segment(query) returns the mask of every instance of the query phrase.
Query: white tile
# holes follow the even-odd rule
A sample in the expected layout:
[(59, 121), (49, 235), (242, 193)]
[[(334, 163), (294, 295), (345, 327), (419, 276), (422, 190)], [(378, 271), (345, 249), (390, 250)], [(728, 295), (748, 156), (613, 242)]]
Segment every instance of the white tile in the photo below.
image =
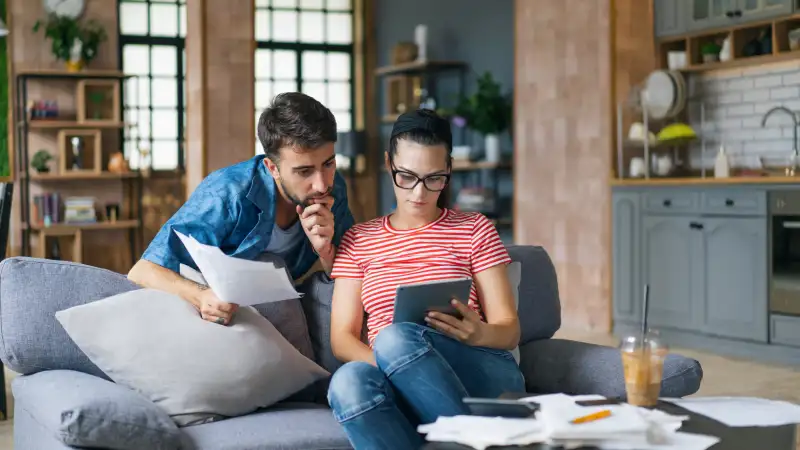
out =
[(774, 87), (783, 85), (783, 80), (781, 75), (771, 75), (755, 78), (754, 83), (755, 88), (763, 87)]
[(800, 86), (792, 86), (790, 87), (773, 88), (771, 92), (771, 99), (797, 99), (800, 95)]
[(748, 90), (743, 92), (742, 97), (742, 102), (757, 102), (766, 101), (770, 99), (770, 90), (766, 88), (760, 89), (754, 89)]

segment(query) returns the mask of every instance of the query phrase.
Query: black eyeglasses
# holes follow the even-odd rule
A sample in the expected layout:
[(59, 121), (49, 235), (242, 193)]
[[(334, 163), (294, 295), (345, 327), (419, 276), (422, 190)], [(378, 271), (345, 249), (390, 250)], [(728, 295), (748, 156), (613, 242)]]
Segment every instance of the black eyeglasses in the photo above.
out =
[(421, 181), (429, 191), (438, 192), (443, 191), (449, 182), (450, 174), (435, 174), (426, 176), (421, 178), (410, 172), (398, 170), (390, 159), (390, 163), (394, 184), (401, 189), (413, 190)]

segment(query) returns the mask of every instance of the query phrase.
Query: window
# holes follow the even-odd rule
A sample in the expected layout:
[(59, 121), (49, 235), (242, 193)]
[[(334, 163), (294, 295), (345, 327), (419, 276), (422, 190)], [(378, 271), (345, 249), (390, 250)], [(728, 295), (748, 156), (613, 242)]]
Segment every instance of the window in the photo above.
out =
[(124, 133), (124, 152), (133, 169), (139, 167), (139, 149), (150, 149), (152, 170), (170, 170), (183, 167), (182, 145), (185, 119), (185, 53), (186, 11), (185, 0), (119, 0), (118, 7), (120, 41), (120, 61), (123, 73), (135, 76), (125, 81), (125, 121), (134, 126)]
[[(353, 128), (353, 17), (352, 0), (255, 0), (255, 37), (257, 44), (255, 56), (255, 115), (256, 125), (261, 112), (276, 94), (289, 91), (299, 91), (314, 97), (330, 109), (335, 114), (339, 131), (347, 131)], [(264, 151), (256, 139), (256, 154)]]

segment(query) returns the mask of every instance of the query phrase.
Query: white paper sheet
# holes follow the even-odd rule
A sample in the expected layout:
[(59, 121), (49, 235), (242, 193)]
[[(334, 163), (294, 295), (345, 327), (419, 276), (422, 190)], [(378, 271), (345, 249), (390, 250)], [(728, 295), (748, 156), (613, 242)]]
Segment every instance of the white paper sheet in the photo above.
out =
[(633, 437), (623, 440), (577, 441), (559, 441), (558, 444), (562, 446), (567, 450), (590, 446), (597, 447), (602, 450), (705, 450), (714, 445), (720, 441), (718, 437), (689, 433), (678, 432), (671, 435), (669, 443), (665, 444), (650, 444), (644, 436)]
[(544, 442), (547, 438), (543, 425), (538, 421), (530, 419), (519, 419), (473, 416), (455, 416), (451, 417), (440, 417), (435, 423), (418, 426), (418, 432), (425, 434), (428, 441), (435, 442), (452, 442), (471, 447), (478, 450), (482, 450), (495, 445), (499, 446), (510, 445), (527, 445), (535, 443)]
[(298, 298), (303, 295), (296, 291), (285, 270), (275, 267), (271, 262), (250, 261), (225, 255), (219, 248), (200, 243), (192, 237), (175, 231), (200, 270), (201, 276), (220, 300), (242, 306), (249, 306)]
[(747, 397), (691, 397), (680, 399), (662, 399), (698, 414), (711, 418), (731, 427), (746, 427), (777, 426), (791, 424), (800, 424), (800, 406), (789, 402)]
[[(582, 396), (570, 396), (563, 394), (550, 394), (526, 398), (540, 403), (541, 409), (534, 418), (521, 419), (463, 416), (441, 418), (434, 423), (418, 427), (418, 431), (425, 434), (427, 441), (454, 442), (479, 450), (483, 450), (491, 446), (514, 445), (528, 445), (536, 443), (546, 443), (571, 449), (583, 446), (595, 447), (605, 450), (705, 450), (720, 441), (717, 437), (677, 432), (687, 416), (674, 416), (661, 411), (635, 407), (627, 404), (592, 407), (585, 407), (574, 404), (576, 400), (604, 398), (596, 395)], [(569, 423), (573, 419), (602, 409), (612, 409), (612, 416), (597, 421), (575, 425)], [(656, 444), (648, 441), (648, 432), (652, 435), (657, 429), (664, 439), (664, 443)]]

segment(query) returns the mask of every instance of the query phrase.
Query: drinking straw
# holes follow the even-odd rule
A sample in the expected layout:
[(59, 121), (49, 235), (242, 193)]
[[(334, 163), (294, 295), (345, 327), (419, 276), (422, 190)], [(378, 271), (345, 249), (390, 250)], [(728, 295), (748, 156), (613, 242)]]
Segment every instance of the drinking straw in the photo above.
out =
[(648, 315), (649, 305), (649, 285), (645, 283), (644, 288), (644, 293), (642, 317), (641, 330), (641, 341), (643, 348), (645, 343), (645, 338), (647, 330)]

